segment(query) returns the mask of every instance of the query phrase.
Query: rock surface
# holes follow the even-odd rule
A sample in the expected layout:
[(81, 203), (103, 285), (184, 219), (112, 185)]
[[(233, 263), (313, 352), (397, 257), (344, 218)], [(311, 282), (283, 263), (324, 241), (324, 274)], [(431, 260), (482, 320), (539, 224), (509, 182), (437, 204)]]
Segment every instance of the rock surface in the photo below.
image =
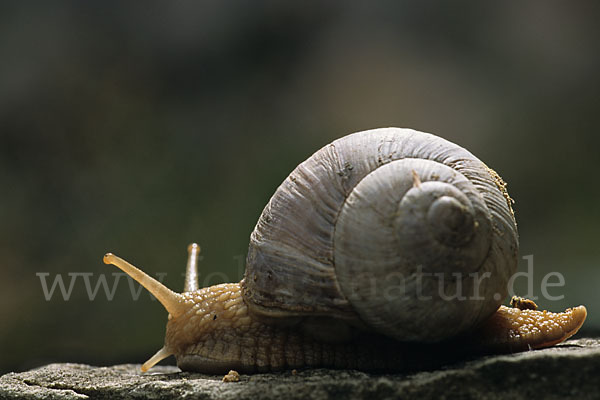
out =
[(600, 339), (578, 339), (547, 349), (516, 354), (486, 357), (450, 366), (436, 371), (401, 374), (376, 375), (353, 371), (341, 371), (321, 369), (250, 375), (241, 375), (238, 382), (222, 382), (223, 377), (179, 372), (179, 368), (159, 366), (144, 374), (139, 371), (140, 365), (118, 365), (110, 367), (96, 367), (79, 364), (52, 364), (22, 373), (10, 373), (0, 377), (0, 398), (17, 399), (102, 399), (140, 398), (152, 399), (175, 398), (232, 399), (294, 399), (305, 398), (322, 399), (337, 398), (360, 399), (412, 398), (425, 399), (454, 398), (490, 399), (573, 398), (583, 399), (600, 398)]

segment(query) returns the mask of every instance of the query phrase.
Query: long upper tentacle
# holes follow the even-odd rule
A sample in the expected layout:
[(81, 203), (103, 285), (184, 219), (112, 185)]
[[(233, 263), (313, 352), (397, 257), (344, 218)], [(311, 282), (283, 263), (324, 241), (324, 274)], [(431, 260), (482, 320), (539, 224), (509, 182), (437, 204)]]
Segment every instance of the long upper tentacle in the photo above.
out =
[(104, 257), (103, 260), (105, 264), (113, 264), (134, 279), (143, 286), (155, 296), (169, 313), (174, 317), (178, 317), (190, 308), (185, 304), (185, 300), (183, 296), (171, 290), (161, 283), (148, 275), (128, 262), (111, 253), (107, 253)]
[(199, 289), (198, 274), (198, 268), (197, 268), (199, 256), (201, 249), (199, 245), (195, 243), (193, 243), (188, 246), (188, 259), (186, 268), (186, 272), (184, 288), (184, 292), (191, 292), (195, 291)]

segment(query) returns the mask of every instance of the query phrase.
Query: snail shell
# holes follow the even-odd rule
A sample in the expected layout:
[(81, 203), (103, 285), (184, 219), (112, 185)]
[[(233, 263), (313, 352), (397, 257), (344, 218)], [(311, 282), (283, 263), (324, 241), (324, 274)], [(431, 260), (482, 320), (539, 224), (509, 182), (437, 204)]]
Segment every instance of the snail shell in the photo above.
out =
[[(267, 316), (322, 315), (356, 323), (360, 320), (373, 329), (402, 341), (438, 341), (471, 328), (490, 316), (506, 296), (508, 278), (516, 271), (518, 246), (517, 230), (509, 196), (500, 177), (467, 150), (437, 136), (408, 129), (386, 128), (359, 132), (337, 140), (318, 151), (294, 170), (279, 187), (266, 206), (251, 236), (244, 279), (241, 283), (244, 296), (253, 312)], [(458, 294), (449, 300), (447, 294)]]

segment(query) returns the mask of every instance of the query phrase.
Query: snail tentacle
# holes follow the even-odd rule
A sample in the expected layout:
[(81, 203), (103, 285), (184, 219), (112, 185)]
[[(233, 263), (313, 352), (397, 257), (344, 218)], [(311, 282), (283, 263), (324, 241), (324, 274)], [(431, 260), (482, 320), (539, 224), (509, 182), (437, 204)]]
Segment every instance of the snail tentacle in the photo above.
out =
[(190, 307), (185, 304), (185, 298), (181, 295), (171, 290), (161, 283), (128, 262), (111, 253), (106, 253), (103, 259), (104, 264), (112, 264), (120, 269), (147, 289), (150, 293), (156, 297), (163, 306), (173, 317), (177, 317), (185, 312)]
[(188, 259), (186, 269), (184, 288), (184, 292), (191, 292), (195, 291), (199, 289), (198, 274), (198, 265), (199, 255), (201, 250), (200, 246), (196, 243), (191, 243), (188, 247)]
[(159, 362), (168, 357), (174, 354), (165, 347), (163, 347), (159, 350), (149, 359), (141, 366), (141, 370), (142, 372), (146, 372), (155, 365)]

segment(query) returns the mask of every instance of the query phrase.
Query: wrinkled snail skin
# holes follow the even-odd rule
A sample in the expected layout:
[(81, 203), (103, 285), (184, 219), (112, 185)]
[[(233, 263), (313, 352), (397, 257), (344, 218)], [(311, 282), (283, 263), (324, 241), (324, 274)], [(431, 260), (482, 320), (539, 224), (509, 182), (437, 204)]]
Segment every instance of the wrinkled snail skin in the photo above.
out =
[[(279, 370), (287, 368), (320, 367), (345, 368), (373, 370), (399, 370), (406, 367), (406, 360), (410, 351), (415, 352), (410, 346), (403, 346), (393, 339), (359, 331), (349, 340), (337, 342), (320, 341), (298, 326), (299, 322), (293, 325), (282, 325), (267, 323), (250, 313), (242, 297), (239, 284), (225, 284), (211, 287), (192, 294), (194, 305), (186, 314), (177, 319), (171, 319), (167, 326), (165, 345), (169, 352), (175, 354), (178, 366), (182, 369), (207, 373), (225, 373), (230, 370), (247, 373)], [(400, 358), (402, 352), (407, 354)]]
[(581, 327), (587, 316), (587, 309), (583, 306), (570, 308), (560, 313), (555, 313), (544, 310), (538, 312), (537, 307), (533, 309), (522, 308), (518, 306), (512, 307), (500, 306), (498, 310), (479, 327), (468, 334), (472, 344), (476, 344), (479, 350), (488, 353), (509, 353), (549, 347), (562, 342), (576, 333)]
[(577, 332), (587, 316), (583, 305), (558, 313), (537, 310), (534, 303), (525, 299), (513, 299), (512, 307), (500, 306), (507, 293), (507, 283), (517, 266), (518, 242), (516, 225), (505, 183), (496, 173), (463, 148), (431, 134), (406, 129), (388, 128), (356, 133), (334, 141), (301, 164), (283, 182), (264, 209), (251, 236), (244, 280), (198, 289), (197, 276), (198, 245), (190, 245), (184, 293), (175, 293), (127, 262), (109, 252), (103, 262), (117, 266), (150, 291), (169, 312), (164, 346), (142, 366), (144, 372), (161, 360), (174, 354), (180, 369), (208, 373), (225, 373), (232, 368), (243, 373), (306, 367), (325, 367), (401, 371), (431, 368), (478, 354), (515, 352), (555, 345)]

